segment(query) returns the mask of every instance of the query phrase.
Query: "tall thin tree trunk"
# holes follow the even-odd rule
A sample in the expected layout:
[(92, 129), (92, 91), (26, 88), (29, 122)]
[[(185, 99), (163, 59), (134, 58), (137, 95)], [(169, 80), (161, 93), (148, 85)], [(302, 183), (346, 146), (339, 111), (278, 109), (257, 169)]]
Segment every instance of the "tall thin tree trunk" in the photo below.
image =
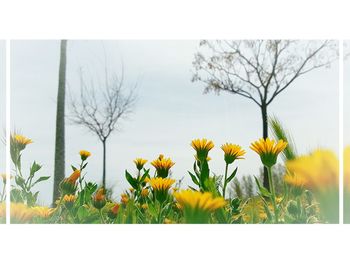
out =
[(58, 198), (60, 194), (59, 191), (59, 185), (61, 181), (65, 178), (65, 99), (66, 77), (66, 62), (67, 40), (61, 40), (60, 51), (59, 77), (58, 90), (57, 100), (56, 123), (55, 153), (54, 174), (53, 205)]
[[(267, 106), (264, 102), (261, 107), (262, 118), (263, 128), (263, 137), (265, 140), (268, 136), (268, 125), (267, 110)], [(263, 178), (263, 186), (268, 189), (270, 189), (268, 177), (268, 172), (266, 167), (264, 165)]]
[(102, 183), (103, 188), (105, 188), (106, 184), (106, 139), (105, 139), (102, 141), (103, 145), (103, 168)]

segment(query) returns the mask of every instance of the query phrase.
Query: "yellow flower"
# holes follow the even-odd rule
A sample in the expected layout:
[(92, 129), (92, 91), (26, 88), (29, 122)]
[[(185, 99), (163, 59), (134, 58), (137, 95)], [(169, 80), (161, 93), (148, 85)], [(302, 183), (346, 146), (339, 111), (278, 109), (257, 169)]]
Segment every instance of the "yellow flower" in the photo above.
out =
[(89, 156), (90, 158), (91, 154), (90, 152), (85, 150), (81, 150), (79, 153), (81, 157), (82, 161), (85, 161)]
[(298, 195), (302, 193), (302, 189), (303, 189), (307, 181), (305, 178), (297, 174), (293, 174), (289, 173), (284, 176), (284, 181), (289, 185), (293, 186), (295, 189), (295, 193)]
[(122, 194), (121, 195), (121, 203), (123, 203), (125, 205), (128, 203), (129, 199), (128, 195), (124, 193)]
[(27, 145), (32, 143), (34, 142), (30, 139), (22, 135), (17, 134), (13, 134), (15, 135), (12, 135), (13, 141), (20, 145), (26, 146)]
[(163, 155), (159, 155), (159, 157), (155, 160), (150, 163), (155, 167), (155, 168), (157, 172), (157, 176), (159, 177), (166, 178), (168, 175), (170, 169), (175, 163), (169, 158), (164, 158), (164, 156)]
[(146, 197), (149, 195), (149, 190), (147, 188), (143, 188), (145, 189), (142, 189), (141, 194), (141, 196), (145, 198)]
[(51, 216), (55, 211), (55, 209), (53, 208), (38, 206), (30, 208), (33, 210), (35, 216), (43, 218), (47, 218), (51, 217)]
[(102, 209), (106, 204), (106, 201), (105, 190), (102, 186), (101, 188), (99, 188), (93, 198), (93, 203), (94, 207), (98, 209)]
[(65, 202), (69, 203), (73, 203), (75, 202), (77, 197), (74, 195), (64, 195), (63, 200)]
[(147, 160), (141, 158), (137, 158), (132, 162), (134, 162), (138, 170), (140, 171), (144, 166), (147, 162)]
[(77, 180), (80, 176), (81, 174), (80, 170), (76, 169), (78, 170), (72, 171), (74, 172), (70, 175), (71, 176), (67, 178), (67, 181), (71, 183), (71, 184), (75, 184)]
[(254, 151), (260, 155), (261, 160), (264, 165), (268, 167), (272, 167), (277, 162), (277, 158), (278, 154), (284, 150), (287, 146), (288, 143), (283, 141), (284, 140), (280, 140), (276, 143), (274, 140), (270, 140), (269, 138), (264, 139), (262, 138), (257, 141), (251, 144), (250, 148)]
[(195, 210), (199, 210), (208, 212), (212, 212), (216, 210), (225, 206), (226, 202), (222, 197), (218, 197), (214, 198), (210, 192), (204, 192), (204, 193), (191, 190), (183, 190), (179, 192), (176, 192), (173, 194), (177, 201), (181, 206), (182, 207), (187, 208), (187, 207)]
[(252, 198), (247, 201), (243, 207), (242, 210), (241, 214), (244, 222), (247, 223), (258, 223), (267, 219), (267, 215), (262, 201), (261, 199)]
[(204, 138), (202, 139), (196, 139), (192, 140), (191, 145), (196, 152), (197, 153), (197, 157), (199, 160), (200, 161), (205, 161), (208, 156), (209, 151), (214, 147), (214, 145), (212, 141)]
[(167, 218), (164, 219), (164, 224), (172, 224), (173, 222), (173, 221)]
[(16, 223), (29, 223), (35, 215), (35, 212), (30, 208), (24, 204), (22, 203), (11, 203), (10, 210), (10, 212), (11, 222)]
[(238, 145), (230, 143), (227, 143), (223, 145), (222, 144), (221, 148), (224, 152), (224, 158), (226, 163), (229, 164), (233, 163), (236, 159), (244, 159), (243, 156), (246, 152)]
[(162, 203), (163, 202), (167, 199), (168, 195), (168, 192), (172, 185), (173, 184), (175, 183), (175, 180), (167, 178), (157, 177), (149, 179), (148, 177), (146, 180), (147, 183), (149, 183), (153, 190), (153, 193), (155, 197), (158, 201)]
[(160, 191), (165, 191), (169, 190), (173, 183), (174, 185), (175, 181), (175, 180), (167, 178), (155, 177), (155, 178), (148, 179), (147, 177), (146, 182), (148, 182), (153, 189), (153, 190)]
[(148, 208), (148, 204), (146, 203), (145, 203), (141, 205), (141, 208), (145, 210), (149, 209)]
[(297, 158), (293, 160), (286, 162), (286, 166), (289, 171), (300, 176), (305, 180), (305, 184), (307, 188), (314, 189), (324, 189), (330, 187), (338, 187), (338, 176), (339, 178), (338, 159), (332, 151), (319, 149), (315, 151), (309, 155), (305, 155)]
[(305, 179), (305, 187), (311, 190), (319, 204), (321, 213), (324, 217), (325, 221), (331, 223), (339, 223), (339, 173), (338, 160), (336, 156), (332, 151), (319, 149), (308, 155), (301, 156), (293, 160), (286, 162), (286, 167), (289, 172), (299, 175)]

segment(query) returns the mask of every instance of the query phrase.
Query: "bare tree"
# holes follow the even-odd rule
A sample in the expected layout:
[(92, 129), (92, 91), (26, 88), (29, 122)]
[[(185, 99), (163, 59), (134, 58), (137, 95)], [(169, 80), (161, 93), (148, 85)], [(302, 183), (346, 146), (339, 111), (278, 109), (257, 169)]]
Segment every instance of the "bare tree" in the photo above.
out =
[[(338, 43), (331, 41), (317, 41), (279, 40), (266, 40), (208, 41), (204, 40), (199, 43), (203, 51), (196, 53), (193, 63), (195, 70), (192, 81), (202, 81), (205, 85), (205, 93), (211, 90), (216, 92), (225, 91), (230, 93), (239, 95), (252, 101), (260, 108), (262, 121), (262, 134), (264, 138), (268, 138), (268, 107), (276, 97), (290, 86), (296, 79), (313, 70), (330, 64), (337, 56), (336, 48)], [(267, 171), (265, 167), (264, 172), (264, 186), (269, 188), (267, 177)]]
[(59, 74), (58, 92), (57, 99), (56, 125), (55, 150), (54, 175), (53, 200), (53, 205), (55, 205), (55, 202), (59, 196), (59, 186), (60, 182), (64, 179), (65, 175), (65, 101), (66, 79), (67, 41), (68, 40), (61, 40), (60, 51)]
[(106, 184), (106, 144), (107, 140), (112, 133), (117, 130), (117, 126), (121, 120), (126, 118), (132, 111), (136, 101), (135, 88), (131, 89), (127, 92), (124, 86), (123, 70), (120, 79), (115, 73), (112, 77), (108, 77), (108, 73), (106, 69), (105, 80), (103, 84), (99, 85), (97, 90), (92, 79), (88, 84), (84, 81), (83, 72), (80, 73), (81, 81), (80, 96), (76, 97), (71, 96), (71, 114), (70, 118), (73, 123), (78, 125), (83, 126), (96, 135), (103, 145), (103, 165), (102, 184), (104, 188)]

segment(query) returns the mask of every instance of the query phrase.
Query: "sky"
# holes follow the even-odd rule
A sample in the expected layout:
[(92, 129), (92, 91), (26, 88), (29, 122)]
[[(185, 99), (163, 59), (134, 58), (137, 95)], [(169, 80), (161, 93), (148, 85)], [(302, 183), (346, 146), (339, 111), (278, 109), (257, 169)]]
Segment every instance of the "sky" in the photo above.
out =
[[(239, 96), (226, 93), (216, 94), (203, 94), (203, 84), (190, 82), (193, 72), (192, 63), (195, 53), (199, 48), (199, 40), (181, 40), (83, 41), (68, 41), (67, 60), (67, 88), (73, 96), (80, 90), (79, 73), (81, 69), (88, 78), (101, 79), (106, 65), (110, 73), (120, 73), (122, 64), (124, 68), (125, 86), (131, 87), (137, 84), (138, 100), (133, 114), (118, 126), (118, 131), (110, 137), (107, 147), (107, 185), (113, 188), (116, 196), (129, 186), (124, 176), (125, 169), (135, 173), (133, 159), (140, 156), (152, 162), (161, 153), (174, 160), (173, 177), (177, 179), (184, 178), (183, 188), (192, 184), (187, 172), (192, 169), (194, 152), (190, 145), (192, 139), (205, 137), (214, 141), (215, 147), (210, 153), (211, 159), (210, 163), (211, 171), (221, 175), (224, 171), (223, 151), (219, 147), (224, 143), (229, 142), (240, 144), (247, 152), (245, 160), (240, 160), (235, 163), (239, 168), (237, 176), (257, 174), (261, 165), (257, 154), (249, 149), (249, 144), (262, 136), (262, 126), (259, 108), (251, 101)], [(56, 106), (58, 79), (59, 51), (59, 41), (49, 40), (17, 40), (11, 42), (11, 122), (12, 128), (32, 139), (34, 143), (28, 146), (23, 155), (23, 169), (28, 172), (30, 163), (35, 160), (44, 166), (38, 176), (53, 175)], [(299, 154), (304, 154), (320, 147), (338, 151), (338, 64), (334, 62), (330, 68), (322, 68), (307, 74), (297, 80), (274, 100), (269, 109), (269, 115), (276, 115), (291, 132), (296, 143)], [(67, 123), (66, 130), (66, 177), (71, 173), (70, 164), (79, 165), (79, 150), (84, 149), (91, 151), (86, 178), (100, 183), (102, 172), (102, 146), (95, 135), (83, 128)], [(40, 191), (39, 202), (47, 205), (51, 203), (53, 182), (52, 178), (37, 187)], [(66, 112), (69, 114), (69, 104)]]
[[(344, 100), (343, 98), (344, 106), (344, 116), (343, 114), (344, 120), (344, 144), (346, 145), (350, 145), (350, 73), (350, 56), (348, 55), (345, 57), (344, 64), (344, 75), (343, 73), (344, 81)], [(350, 41), (344, 41), (345, 46), (344, 49), (345, 54), (349, 54), (350, 54)]]

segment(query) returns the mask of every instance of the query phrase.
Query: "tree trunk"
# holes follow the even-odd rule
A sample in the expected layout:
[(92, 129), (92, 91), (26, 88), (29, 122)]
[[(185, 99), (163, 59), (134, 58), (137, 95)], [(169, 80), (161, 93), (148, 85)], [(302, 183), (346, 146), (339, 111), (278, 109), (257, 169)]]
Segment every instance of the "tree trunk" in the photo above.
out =
[(103, 145), (103, 169), (102, 184), (103, 188), (105, 188), (106, 184), (106, 139), (105, 139), (102, 141)]
[(61, 181), (65, 178), (65, 97), (66, 75), (66, 58), (67, 40), (61, 40), (60, 53), (59, 76), (58, 91), (57, 100), (56, 123), (55, 153), (54, 174), (53, 204), (54, 206), (56, 201), (59, 197), (59, 185)]
[[(262, 116), (263, 130), (263, 137), (265, 140), (268, 136), (268, 126), (267, 109), (267, 105), (263, 103), (261, 107)], [(266, 167), (264, 165), (263, 178), (263, 186), (268, 189), (270, 189), (268, 177), (268, 172)]]

